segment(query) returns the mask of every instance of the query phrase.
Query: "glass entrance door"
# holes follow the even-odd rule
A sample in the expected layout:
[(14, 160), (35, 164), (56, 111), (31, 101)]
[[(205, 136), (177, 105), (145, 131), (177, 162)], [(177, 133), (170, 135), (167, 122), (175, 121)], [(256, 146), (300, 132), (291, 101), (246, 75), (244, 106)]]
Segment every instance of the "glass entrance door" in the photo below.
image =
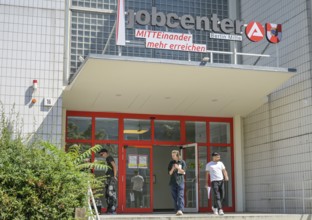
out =
[(193, 144), (183, 145), (183, 147), (182, 156), (186, 163), (187, 167), (186, 173), (185, 176), (185, 211), (188, 212), (198, 212), (198, 160), (197, 149), (197, 145), (198, 144), (194, 143)]
[(126, 151), (126, 165), (125, 163), (126, 178), (125, 185), (122, 187), (125, 187), (125, 210), (128, 212), (152, 212), (153, 207), (152, 202), (152, 197), (153, 193), (152, 186), (152, 180), (151, 153), (151, 146), (129, 146), (125, 149)]

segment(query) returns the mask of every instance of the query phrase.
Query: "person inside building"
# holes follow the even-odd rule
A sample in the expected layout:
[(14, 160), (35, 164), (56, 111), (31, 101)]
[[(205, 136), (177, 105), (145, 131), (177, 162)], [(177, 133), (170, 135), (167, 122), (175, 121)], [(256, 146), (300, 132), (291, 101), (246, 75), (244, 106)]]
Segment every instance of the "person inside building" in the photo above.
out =
[(184, 177), (186, 169), (186, 165), (185, 161), (181, 159), (180, 152), (177, 150), (173, 150), (171, 154), (172, 154), (172, 159), (169, 163), (168, 168), (168, 172), (170, 176), (170, 182), (169, 184), (171, 188), (171, 191), (172, 197), (174, 201), (174, 205), (176, 213), (176, 215), (183, 215), (184, 205)]
[(131, 179), (131, 183), (133, 184), (132, 191), (134, 194), (134, 201), (135, 207), (139, 207), (142, 208), (143, 206), (143, 199), (142, 201), (143, 195), (143, 190), (144, 178), (140, 175), (138, 171), (134, 171), (134, 175)]
[(114, 158), (108, 153), (107, 149), (104, 148), (99, 151), (100, 156), (105, 158), (108, 166), (109, 167), (106, 173), (105, 193), (105, 196), (107, 204), (107, 209), (106, 213), (109, 214), (116, 214), (117, 202), (117, 195), (116, 191), (117, 183), (117, 166), (116, 166)]
[(209, 175), (210, 175), (211, 188), (212, 190), (213, 195), (212, 200), (213, 198), (213, 203), (212, 210), (215, 215), (224, 215), (224, 213), (222, 207), (222, 202), (224, 198), (224, 181), (228, 181), (229, 180), (228, 175), (226, 169), (224, 165), (220, 160), (221, 160), (220, 155), (218, 152), (213, 152), (212, 155), (212, 161), (206, 164), (206, 187), (210, 187), (208, 183)]

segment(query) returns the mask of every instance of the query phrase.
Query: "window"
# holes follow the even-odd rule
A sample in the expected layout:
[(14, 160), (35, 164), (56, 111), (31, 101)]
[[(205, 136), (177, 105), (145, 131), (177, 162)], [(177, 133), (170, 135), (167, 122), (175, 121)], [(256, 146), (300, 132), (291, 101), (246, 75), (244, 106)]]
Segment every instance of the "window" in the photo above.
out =
[(197, 122), (187, 121), (186, 124), (186, 138), (187, 142), (195, 143), (195, 142), (199, 143), (203, 143), (207, 142), (206, 133), (206, 122)]
[(125, 119), (124, 122), (124, 130), (123, 132), (125, 141), (126, 140), (150, 140), (151, 138), (151, 127), (150, 120), (146, 120), (130, 119)]
[(180, 121), (159, 120), (155, 120), (155, 140), (160, 141), (180, 141)]
[(71, 139), (75, 140), (80, 139), (91, 139), (92, 126), (92, 122), (91, 117), (68, 117), (67, 126), (67, 139)]
[(230, 137), (230, 125), (229, 123), (219, 122), (211, 122), (210, 125), (210, 142), (213, 143), (223, 143), (228, 144), (231, 142)]
[(95, 121), (95, 139), (98, 140), (117, 140), (118, 138), (118, 119), (112, 118), (96, 118)]

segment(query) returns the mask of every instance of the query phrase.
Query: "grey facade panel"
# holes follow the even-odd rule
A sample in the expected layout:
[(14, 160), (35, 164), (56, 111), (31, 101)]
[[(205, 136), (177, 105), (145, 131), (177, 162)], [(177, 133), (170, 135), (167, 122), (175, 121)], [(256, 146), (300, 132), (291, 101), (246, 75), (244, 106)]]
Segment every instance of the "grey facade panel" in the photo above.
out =
[[(281, 67), (293, 67), (297, 69), (297, 74), (274, 92), (268, 96), (268, 102), (244, 119), (245, 155), (246, 211), (261, 212), (311, 213), (312, 180), (311, 176), (312, 164), (312, 119), (311, 71), (311, 9), (309, 5), (311, 1), (302, 0), (296, 1), (286, 0), (269, 1), (241, 0), (241, 18), (246, 21), (256, 20), (263, 24), (267, 22), (282, 24), (282, 41), (276, 45), (270, 45), (264, 53), (274, 55), (279, 54), (278, 60)], [(268, 43), (264, 40), (258, 43), (243, 42), (242, 47), (243, 52), (262, 52)], [(277, 64), (276, 60), (262, 59), (256, 64), (262, 66), (272, 66)], [(244, 57), (243, 64), (254, 64), (256, 58)]]

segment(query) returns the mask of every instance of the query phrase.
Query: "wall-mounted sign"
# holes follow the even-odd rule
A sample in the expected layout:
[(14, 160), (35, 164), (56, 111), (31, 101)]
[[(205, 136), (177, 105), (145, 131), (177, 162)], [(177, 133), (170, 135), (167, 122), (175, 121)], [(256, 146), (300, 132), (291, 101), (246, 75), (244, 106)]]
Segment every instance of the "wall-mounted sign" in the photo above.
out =
[(135, 32), (135, 37), (140, 38), (145, 38), (146, 40), (146, 48), (162, 49), (173, 50), (185, 51), (194, 52), (206, 52), (207, 50), (206, 45), (202, 44), (194, 44), (193, 41), (193, 37), (191, 34), (177, 33), (166, 32), (158, 31), (146, 30), (136, 29)]
[(138, 167), (142, 169), (147, 169), (148, 167), (148, 156), (146, 155), (139, 155), (139, 158)]
[(187, 30), (200, 30), (217, 32), (241, 34), (241, 30), (244, 24), (244, 22), (237, 20), (232, 20), (227, 18), (220, 20), (217, 14), (214, 14), (210, 17), (202, 17), (198, 16), (194, 17), (190, 15), (186, 15), (178, 16), (177, 14), (173, 13), (164, 14), (163, 12), (158, 12), (156, 7), (152, 7), (151, 15), (147, 10), (140, 10), (136, 12), (133, 10), (128, 10), (127, 14), (128, 16), (127, 28), (134, 28), (135, 23), (142, 25), (146, 25), (162, 27), (165, 26), (169, 28), (176, 28), (180, 27)]
[(148, 167), (148, 155), (143, 155), (129, 154), (128, 157), (128, 168), (133, 169), (141, 168), (142, 169), (147, 169)]
[(266, 23), (266, 36), (269, 42), (273, 43), (277, 43), (281, 41), (282, 37), (282, 26), (283, 25), (279, 24)]
[(264, 29), (260, 22), (255, 22), (253, 21), (248, 24), (245, 30), (246, 34), (248, 38), (249, 39), (254, 42), (257, 42), (263, 39), (264, 37)]
[(129, 154), (128, 157), (128, 168), (132, 169), (137, 168), (138, 168), (138, 155)]
[[(209, 31), (210, 38), (237, 41), (243, 41), (243, 29), (245, 25), (245, 21), (233, 20), (228, 18), (220, 19), (217, 14), (213, 14), (210, 16), (204, 16), (180, 15), (173, 13), (165, 13), (158, 11), (156, 7), (152, 7), (150, 12), (146, 10), (141, 10), (135, 11), (130, 8), (127, 12), (127, 21), (125, 26), (125, 20), (124, 0), (118, 0), (117, 22), (116, 31), (116, 45), (125, 45), (125, 28), (134, 29), (135, 24), (146, 26), (166, 27), (171, 29), (180, 28), (187, 30)], [(207, 52), (203, 50), (207, 47), (202, 44), (197, 44), (193, 42), (192, 35), (181, 33), (175, 33), (147, 30), (135, 29), (135, 36), (139, 38), (146, 38), (146, 48), (174, 50), (196, 52)], [(246, 26), (245, 33), (248, 39), (254, 42), (257, 42), (263, 39), (265, 34), (264, 27), (258, 22), (252, 21)], [(275, 24), (267, 23), (266, 26), (267, 38), (270, 43), (278, 43), (281, 39), (281, 24)], [(162, 36), (168, 36), (168, 39), (163, 38)]]

